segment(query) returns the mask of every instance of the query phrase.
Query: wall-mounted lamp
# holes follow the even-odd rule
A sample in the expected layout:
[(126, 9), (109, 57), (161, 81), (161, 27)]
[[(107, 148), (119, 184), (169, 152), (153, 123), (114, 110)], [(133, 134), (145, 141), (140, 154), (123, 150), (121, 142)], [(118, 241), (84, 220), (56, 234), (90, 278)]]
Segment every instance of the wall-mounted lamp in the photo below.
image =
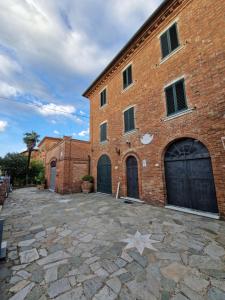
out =
[(131, 146), (131, 142), (127, 140), (126, 143), (130, 148)]

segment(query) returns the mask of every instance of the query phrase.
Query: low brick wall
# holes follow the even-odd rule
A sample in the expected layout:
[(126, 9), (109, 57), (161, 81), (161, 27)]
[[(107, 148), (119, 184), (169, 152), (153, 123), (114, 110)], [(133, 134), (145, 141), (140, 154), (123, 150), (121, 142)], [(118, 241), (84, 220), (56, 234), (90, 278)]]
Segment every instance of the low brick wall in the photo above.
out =
[(3, 205), (6, 197), (7, 185), (4, 181), (1, 185), (0, 183), (0, 205)]
[(9, 178), (5, 178), (3, 182), (0, 183), (0, 205), (3, 205), (5, 200), (5, 199), (10, 191), (10, 182)]

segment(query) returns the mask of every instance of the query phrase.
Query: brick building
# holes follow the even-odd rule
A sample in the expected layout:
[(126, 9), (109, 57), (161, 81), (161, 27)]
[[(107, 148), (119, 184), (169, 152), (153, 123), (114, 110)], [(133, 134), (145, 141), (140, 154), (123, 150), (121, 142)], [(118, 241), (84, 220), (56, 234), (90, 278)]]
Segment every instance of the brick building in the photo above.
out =
[(64, 138), (59, 140), (57, 143), (53, 143), (51, 147), (49, 147), (46, 153), (45, 160), (45, 170), (48, 188), (55, 191), (63, 194), (68, 193), (80, 192), (81, 180), (82, 177), (90, 173), (90, 142), (82, 141), (74, 139), (65, 136)]
[(165, 0), (83, 94), (90, 100), (91, 112), (91, 171), (95, 178), (96, 191), (115, 194), (120, 181), (120, 195), (145, 200), (146, 202), (162, 206), (167, 205), (175, 209), (185, 208), (191, 210), (209, 212), (225, 216), (225, 150), (223, 143), (225, 132), (225, 84), (224, 80), (225, 68), (225, 49), (224, 20), (225, 2), (221, 0)]
[(62, 141), (62, 138), (49, 137), (47, 136), (43, 138), (38, 145), (39, 153), (39, 158), (45, 165), (46, 154), (49, 149), (53, 146)]

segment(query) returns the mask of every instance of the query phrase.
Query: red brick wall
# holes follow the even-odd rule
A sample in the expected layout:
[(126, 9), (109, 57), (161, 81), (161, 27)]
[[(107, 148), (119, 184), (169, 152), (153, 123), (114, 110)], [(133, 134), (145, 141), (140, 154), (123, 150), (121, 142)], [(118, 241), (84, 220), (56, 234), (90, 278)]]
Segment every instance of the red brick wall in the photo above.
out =
[[(139, 166), (139, 182), (140, 198), (159, 205), (165, 205), (166, 193), (164, 175), (164, 154), (168, 144), (178, 138), (187, 137), (198, 139), (208, 148), (211, 156), (217, 196), (220, 213), (225, 215), (225, 151), (221, 142), (221, 137), (225, 135), (225, 85), (224, 81), (225, 67), (225, 43), (224, 32), (225, 24), (224, 20), (225, 2), (221, 0), (195, 0), (191, 1), (185, 1), (169, 15), (163, 21), (131, 56), (124, 60), (122, 64), (89, 96), (91, 104), (91, 121), (92, 173), (97, 179), (97, 161), (102, 154), (108, 154), (112, 163), (112, 175), (113, 193), (115, 194), (118, 181), (121, 181), (121, 195), (126, 195), (125, 159), (131, 152), (137, 157)], [(190, 113), (170, 120), (164, 121), (166, 113), (164, 86), (184, 75), (188, 107), (194, 109)], [(159, 38), (159, 34), (172, 22), (177, 19), (181, 49), (162, 63)], [(130, 105), (135, 105), (135, 118), (137, 130), (132, 135), (123, 135), (123, 110)], [(122, 69), (132, 61), (134, 85), (126, 91), (122, 91)], [(106, 120), (108, 121), (108, 142), (102, 145), (99, 142), (99, 124)], [(99, 92), (107, 85), (108, 103), (104, 108), (99, 108)], [(149, 145), (142, 145), (139, 138), (147, 132), (154, 135), (153, 142)], [(143, 159), (147, 161), (147, 166), (143, 169), (142, 164)], [(119, 156), (116, 151), (116, 146), (121, 151)], [(130, 146), (125, 141), (130, 141)]]
[(80, 192), (81, 178), (88, 173), (88, 155), (90, 155), (90, 144), (91, 143), (72, 139), (66, 136), (61, 142), (49, 149), (46, 155), (46, 176), (49, 187), (50, 177), (50, 165), (53, 160), (56, 160), (56, 168), (57, 166), (56, 175), (56, 191), (63, 194), (65, 193)]

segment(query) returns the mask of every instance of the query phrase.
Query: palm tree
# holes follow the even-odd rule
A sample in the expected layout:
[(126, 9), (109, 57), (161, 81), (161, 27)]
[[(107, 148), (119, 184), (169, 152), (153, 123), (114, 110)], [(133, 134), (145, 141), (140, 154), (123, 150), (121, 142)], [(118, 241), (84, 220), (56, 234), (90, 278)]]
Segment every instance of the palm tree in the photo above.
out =
[(26, 184), (28, 184), (29, 172), (30, 163), (31, 157), (32, 152), (36, 145), (39, 141), (39, 137), (40, 137), (36, 132), (32, 131), (32, 132), (24, 134), (23, 140), (27, 147), (28, 155), (27, 165), (26, 174)]

